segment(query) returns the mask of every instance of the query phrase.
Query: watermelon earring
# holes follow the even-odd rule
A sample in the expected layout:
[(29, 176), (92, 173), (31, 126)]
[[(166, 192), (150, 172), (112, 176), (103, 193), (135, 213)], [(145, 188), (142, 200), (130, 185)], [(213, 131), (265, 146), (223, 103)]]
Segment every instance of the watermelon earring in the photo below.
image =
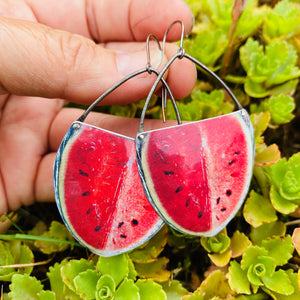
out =
[[(144, 243), (160, 229), (163, 223), (146, 198), (138, 173), (136, 161), (135, 140), (131, 138), (83, 123), (85, 119), (91, 110), (110, 93), (126, 81), (145, 72), (159, 74), (157, 70), (151, 67), (150, 60), (149, 40), (154, 37), (161, 51), (160, 44), (154, 36), (150, 35), (147, 40), (147, 66), (143, 69), (129, 75), (109, 89), (95, 101), (90, 106), (78, 120), (73, 123), (65, 136), (57, 153), (54, 169), (54, 185), (57, 205), (63, 220), (70, 231), (77, 240), (92, 251), (103, 256), (112, 256), (128, 251)], [(161, 78), (164, 88), (170, 96), (174, 106), (176, 109), (176, 103), (166, 82)]]
[[(223, 229), (234, 216), (242, 204), (247, 194), (251, 179), (254, 159), (254, 144), (253, 129), (247, 111), (243, 108), (225, 83), (214, 73), (194, 58), (185, 53), (182, 45), (184, 29), (181, 21), (174, 21), (166, 32), (163, 45), (170, 29), (175, 23), (180, 23), (182, 27), (182, 37), (178, 52), (170, 59), (158, 76), (148, 96), (141, 116), (140, 125), (136, 139), (137, 160), (139, 172), (147, 197), (160, 216), (171, 226), (182, 233), (199, 236), (213, 236)], [(237, 106), (238, 110), (229, 114), (209, 119), (183, 124), (179, 121), (177, 126), (144, 132), (143, 127), (146, 111), (152, 95), (163, 76), (170, 66), (175, 60), (185, 58), (189, 59), (197, 66), (212, 76), (226, 90)]]

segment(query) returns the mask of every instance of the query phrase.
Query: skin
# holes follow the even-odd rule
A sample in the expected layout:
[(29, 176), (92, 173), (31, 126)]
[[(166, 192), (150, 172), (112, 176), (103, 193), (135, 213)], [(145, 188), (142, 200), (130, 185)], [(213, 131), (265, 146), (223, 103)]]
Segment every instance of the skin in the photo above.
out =
[[(0, 5), (0, 110), (0, 215), (8, 211), (17, 209), (22, 205), (29, 205), (36, 201), (54, 201), (53, 178), (53, 165), (57, 149), (70, 124), (82, 114), (81, 110), (62, 107), (67, 101), (85, 104), (90, 103), (124, 76), (146, 66), (145, 40), (149, 32), (162, 39), (165, 31), (173, 21), (179, 19), (183, 21), (186, 29), (185, 33), (189, 32), (193, 23), (192, 13), (182, 0), (20, 0), (1, 0)], [(156, 77), (155, 75), (144, 74), (133, 79), (122, 86), (103, 101), (104, 105), (126, 104), (146, 97)], [(175, 97), (182, 98), (190, 93), (196, 80), (195, 67), (185, 59), (175, 61), (166, 75), (166, 79)], [(87, 123), (130, 136), (135, 136), (139, 120), (128, 119), (96, 113), (90, 113)], [(168, 34), (168, 41), (178, 40), (181, 32), (180, 25), (175, 25)], [(178, 50), (175, 45), (167, 44), (164, 63)], [(151, 52), (151, 63), (154, 67), (160, 60), (160, 55), (153, 45)], [(162, 127), (161, 121), (151, 121), (146, 123), (146, 129)]]

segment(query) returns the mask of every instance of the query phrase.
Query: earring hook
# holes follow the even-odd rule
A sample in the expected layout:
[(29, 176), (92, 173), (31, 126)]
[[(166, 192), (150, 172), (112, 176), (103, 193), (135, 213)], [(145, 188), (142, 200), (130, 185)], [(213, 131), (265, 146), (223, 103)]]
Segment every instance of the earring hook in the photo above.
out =
[(177, 23), (181, 25), (181, 33), (179, 49), (181, 51), (183, 51), (183, 47), (184, 33), (185, 30), (183, 22), (180, 20), (175, 20), (175, 21), (171, 23), (169, 27), (167, 29), (164, 35), (163, 42), (163, 52), (165, 55), (165, 50), (167, 35), (168, 37), (169, 32), (173, 26), (177, 24)]
[[(146, 46), (147, 62), (146, 66), (149, 70), (150, 71), (151, 65), (150, 41), (151, 37), (157, 44), (158, 48), (161, 53), (161, 57), (160, 61), (155, 67), (155, 69), (162, 63), (163, 59), (164, 52), (163, 54), (162, 49), (159, 41), (155, 35), (151, 34), (149, 34), (146, 40)], [(152, 72), (148, 72), (150, 73)]]
[[(171, 65), (176, 59), (181, 59), (184, 57), (188, 59), (194, 63), (199, 68), (206, 72), (216, 80), (226, 91), (235, 103), (239, 110), (243, 109), (242, 105), (239, 102), (228, 86), (227, 86), (223, 80), (207, 67), (193, 57), (188, 54), (186, 54), (184, 49), (182, 46), (184, 34), (184, 28), (181, 35), (180, 47), (177, 53), (173, 55), (161, 71), (158, 77), (154, 83), (149, 93), (144, 106), (141, 116), (139, 129), (137, 134), (143, 132), (144, 122), (145, 117), (147, 108), (149, 104), (151, 98), (154, 92), (157, 87), (160, 80), (164, 75)], [(165, 48), (164, 46), (166, 39), (167, 34), (172, 26), (176, 23), (182, 24), (182, 29), (184, 24), (180, 21), (175, 21), (170, 25), (165, 34), (164, 38), (163, 49)], [(178, 116), (178, 110), (175, 102), (175, 107), (173, 103), (175, 110), (179, 126), (181, 123), (180, 116)]]
[[(107, 90), (92, 103), (78, 119), (77, 121), (84, 122), (84, 121), (88, 115), (95, 107), (97, 105), (107, 96), (120, 86), (132, 78), (141, 74), (148, 72), (149, 74), (154, 73), (158, 76), (159, 76), (159, 72), (154, 68), (151, 65), (151, 60), (149, 47), (150, 39), (152, 38), (157, 42), (159, 50), (161, 51), (161, 46), (157, 38), (152, 34), (150, 34), (147, 38), (146, 42), (146, 46), (147, 62), (146, 67), (140, 70), (134, 72), (128, 75)], [(164, 78), (162, 78), (158, 81), (161, 81), (166, 91), (170, 96), (171, 102), (172, 100), (173, 105), (176, 105), (174, 97), (169, 87)], [(162, 55), (161, 62), (157, 65), (161, 64), (163, 57), (163, 52)]]
[[(167, 37), (172, 27), (177, 24), (180, 24), (181, 28), (181, 33), (179, 51), (182, 53), (184, 53), (183, 45), (184, 33), (184, 25), (182, 21), (180, 20), (176, 20), (170, 24), (165, 33), (163, 39), (163, 49), (162, 51), (165, 56), (166, 52), (166, 43)], [(162, 112), (163, 122), (165, 123), (166, 121), (165, 110), (167, 106), (167, 94), (166, 89), (162, 89)]]

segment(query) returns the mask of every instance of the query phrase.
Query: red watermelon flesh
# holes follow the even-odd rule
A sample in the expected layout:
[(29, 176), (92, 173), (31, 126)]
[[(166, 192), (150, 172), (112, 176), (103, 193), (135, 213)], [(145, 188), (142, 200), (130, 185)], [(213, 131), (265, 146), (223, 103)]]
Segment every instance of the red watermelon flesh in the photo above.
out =
[(130, 250), (145, 242), (161, 228), (162, 221), (154, 210), (145, 196), (138, 173), (136, 163), (135, 140), (79, 122), (75, 122), (70, 129), (58, 152), (55, 169), (55, 182), (57, 203), (66, 224), (77, 240), (98, 254), (105, 256), (116, 255)]
[(215, 235), (233, 218), (246, 196), (251, 179), (253, 164), (254, 150), (252, 129), (248, 115), (244, 109), (224, 116), (214, 118), (163, 129), (141, 133), (137, 138), (137, 149), (142, 179), (150, 200), (163, 219), (176, 229), (187, 234), (209, 236)]

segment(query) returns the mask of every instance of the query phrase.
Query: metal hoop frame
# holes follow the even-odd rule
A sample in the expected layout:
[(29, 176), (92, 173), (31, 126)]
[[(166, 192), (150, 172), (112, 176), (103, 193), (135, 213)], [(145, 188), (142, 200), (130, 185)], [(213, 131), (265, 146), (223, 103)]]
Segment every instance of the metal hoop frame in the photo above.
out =
[[(161, 47), (159, 42), (158, 40), (154, 35), (150, 34), (147, 38), (146, 44), (147, 62), (146, 67), (140, 70), (136, 71), (132, 73), (127, 76), (110, 88), (94, 101), (85, 111), (78, 119), (77, 121), (84, 122), (84, 121), (90, 112), (107, 96), (123, 84), (134, 77), (144, 73), (147, 72), (150, 74), (154, 73), (155, 74), (159, 77), (160, 72), (155, 69), (156, 68), (151, 67), (151, 62), (149, 45), (151, 37), (152, 38), (157, 42), (159, 50), (161, 51)], [(161, 75), (159, 82), (162, 82), (163, 86), (165, 90), (164, 94), (168, 93), (169, 95), (175, 111), (177, 119), (179, 124), (181, 124), (181, 120), (177, 105), (173, 95), (168, 85), (163, 77)], [(164, 53), (162, 51), (162, 56), (161, 61)], [(150, 104), (148, 103), (147, 107)], [(153, 91), (152, 96), (154, 92), (155, 91)], [(156, 86), (157, 87), (158, 83)]]
[[(193, 57), (186, 53), (183, 47), (184, 30), (184, 26), (181, 20), (176, 20), (170, 25), (165, 34), (163, 42), (163, 49), (165, 49), (165, 45), (167, 36), (172, 26), (178, 23), (181, 24), (182, 31), (181, 34), (180, 45), (178, 50), (176, 54), (171, 57), (171, 58), (161, 71), (153, 85), (147, 97), (141, 116), (140, 125), (138, 130), (138, 134), (144, 131), (143, 126), (144, 128), (144, 122), (146, 114), (147, 108), (150, 102), (152, 96), (162, 78), (173, 62), (177, 59), (183, 59), (184, 57), (190, 60), (200, 69), (206, 72), (211, 76), (225, 89), (236, 105), (239, 110), (243, 108), (235, 96), (230, 89), (221, 78), (216, 75), (216, 74), (203, 64), (197, 60)], [(176, 111), (176, 116), (177, 116), (178, 108)], [(177, 117), (177, 120), (181, 119)], [(178, 122), (179, 126), (181, 123)]]

